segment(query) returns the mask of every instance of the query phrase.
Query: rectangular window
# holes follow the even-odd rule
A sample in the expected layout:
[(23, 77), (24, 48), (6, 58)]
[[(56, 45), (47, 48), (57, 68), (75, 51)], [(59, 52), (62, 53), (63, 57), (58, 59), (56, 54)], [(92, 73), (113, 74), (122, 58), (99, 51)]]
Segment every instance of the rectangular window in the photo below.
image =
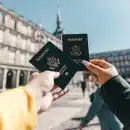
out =
[(29, 66), (30, 66), (29, 60), (33, 57), (28, 53), (26, 55), (26, 65)]
[(17, 48), (21, 48), (21, 42), (22, 44), (21, 35), (17, 35), (16, 40), (16, 46)]
[(126, 59), (125, 64), (125, 65), (129, 65), (129, 63)]
[(11, 50), (9, 50), (9, 59), (8, 60), (10, 64), (14, 64), (14, 60), (15, 56), (14, 52)]
[(7, 14), (5, 16), (5, 26), (9, 27), (10, 28), (14, 29), (15, 25), (15, 20), (11, 15)]
[(123, 60), (121, 63), (120, 61), (120, 65), (123, 66), (124, 64)]
[(7, 44), (8, 45), (10, 41), (10, 33), (8, 29), (6, 31), (5, 29), (4, 35), (4, 39), (3, 37), (4, 43), (5, 44)]
[(2, 53), (2, 49), (3, 51), (1, 44), (0, 46), (0, 53), (1, 59), (0, 57), (0, 62), (2, 62), (2, 56), (3, 58)]
[(32, 34), (33, 30), (31, 26), (28, 26), (28, 36), (31, 37), (32, 37)]
[(31, 40), (29, 38), (27, 41), (27, 49), (26, 47), (27, 51), (31, 51)]
[(126, 67), (126, 71), (130, 71), (130, 68), (128, 67)]
[(4, 34), (3, 30), (0, 30), (0, 43), (3, 43), (3, 34)]
[(15, 64), (20, 64), (20, 50), (17, 50), (15, 54)]
[(0, 12), (0, 24), (3, 24), (3, 14), (4, 13)]
[(16, 35), (13, 35), (12, 33), (12, 39), (11, 37), (12, 41), (12, 46), (16, 46)]
[(18, 32), (23, 33), (21, 34), (27, 35), (28, 31), (27, 28), (22, 21), (18, 21), (17, 24), (17, 28)]
[(117, 67), (121, 66), (120, 65), (119, 61), (118, 63), (117, 61), (115, 65), (117, 66), (115, 67)]
[(127, 60), (128, 58), (128, 56), (126, 55), (124, 55), (124, 60)]
[(109, 62), (113, 62), (114, 58), (115, 57), (108, 57), (108, 60)]
[(128, 60), (130, 60), (130, 54), (128, 54), (127, 58), (128, 56)]
[(35, 43), (32, 42), (30, 48), (31, 46), (31, 52), (35, 52)]
[(119, 59), (118, 55), (117, 57), (116, 55), (115, 60), (118, 61)]
[(2, 80), (3, 74), (3, 70), (4, 69), (0, 68), (0, 89), (1, 91), (3, 86), (2, 84), (3, 78)]
[(120, 60), (122, 61), (123, 60), (123, 56), (120, 56)]
[(21, 53), (20, 56), (20, 63), (21, 65), (25, 65), (25, 54)]
[(3, 54), (2, 53), (3, 57), (3, 61), (4, 63), (8, 63), (8, 58), (9, 54), (8, 51), (8, 47), (4, 47), (2, 52)]
[(123, 67), (122, 66), (121, 72), (124, 73), (125, 72), (125, 68)]
[(21, 38), (21, 43), (20, 41), (21, 49), (25, 50), (26, 48), (26, 39), (22, 37)]

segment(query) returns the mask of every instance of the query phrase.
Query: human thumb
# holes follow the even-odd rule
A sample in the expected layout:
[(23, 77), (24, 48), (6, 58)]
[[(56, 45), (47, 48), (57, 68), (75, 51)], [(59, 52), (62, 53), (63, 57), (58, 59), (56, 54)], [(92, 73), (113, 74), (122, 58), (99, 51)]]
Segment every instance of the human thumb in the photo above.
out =
[(52, 72), (55, 80), (56, 79), (60, 76), (60, 73), (58, 72)]
[(82, 62), (89, 71), (96, 75), (100, 75), (98, 74), (102, 73), (103, 69), (102, 68), (98, 66), (93, 64), (90, 62), (83, 60)]

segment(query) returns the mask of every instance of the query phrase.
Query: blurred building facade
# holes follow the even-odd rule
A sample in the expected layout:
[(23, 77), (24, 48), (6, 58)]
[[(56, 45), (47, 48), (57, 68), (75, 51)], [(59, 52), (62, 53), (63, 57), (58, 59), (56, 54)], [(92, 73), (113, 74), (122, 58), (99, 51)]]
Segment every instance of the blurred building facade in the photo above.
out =
[[(120, 75), (126, 80), (130, 83), (130, 49), (126, 49), (124, 50), (112, 51), (99, 53), (95, 53), (90, 55), (90, 59), (102, 59), (109, 62), (110, 63), (114, 65), (117, 69)], [(87, 75), (88, 74), (84, 73), (84, 77), (86, 84), (86, 86), (89, 93), (90, 91), (90, 93), (95, 91), (97, 87), (96, 88), (95, 84), (88, 82), (87, 81)]]
[(53, 42), (58, 48), (62, 49), (62, 44), (61, 40), (57, 38), (53, 35), (46, 31), (42, 28), (35, 24), (31, 21), (25, 21), (22, 15), (18, 16), (13, 10), (5, 8), (1, 3), (0, 5), (0, 90), (3, 90), (14, 87), (19, 87), (17, 86), (26, 84), (29, 78), (30, 74), (34, 71), (36, 71), (33, 67), (29, 62), (29, 61), (38, 50), (45, 45), (46, 42), (49, 41)]
[[(57, 22), (56, 20), (57, 26), (55, 32), (52, 34), (48, 32), (40, 26), (39, 26), (35, 24), (31, 21), (25, 21), (23, 16), (20, 15), (20, 16), (16, 14), (14, 10), (8, 9), (4, 7), (1, 2), (0, 7), (0, 90), (4, 90), (9, 88), (18, 87), (18, 86), (26, 84), (29, 78), (30, 74), (36, 70), (29, 62), (29, 61), (33, 55), (35, 55), (37, 51), (47, 43), (47, 41), (50, 41), (55, 44), (58, 48), (62, 50), (62, 43), (61, 38), (63, 33), (62, 22), (60, 14), (60, 12), (57, 13)], [(130, 83), (130, 49), (126, 50), (108, 52), (91, 54), (89, 59), (96, 59), (94, 58), (104, 59), (116, 66), (123, 77), (127, 79)], [(75, 86), (80, 86), (81, 81), (85, 81), (87, 78), (85, 73), (81, 72), (77, 72), (73, 79), (71, 80), (70, 84), (77, 85)]]

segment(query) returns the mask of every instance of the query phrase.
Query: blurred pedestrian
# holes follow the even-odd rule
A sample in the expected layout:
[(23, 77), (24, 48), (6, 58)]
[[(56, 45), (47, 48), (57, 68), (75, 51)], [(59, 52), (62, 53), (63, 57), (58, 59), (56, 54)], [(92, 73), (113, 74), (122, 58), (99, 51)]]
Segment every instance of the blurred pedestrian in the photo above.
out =
[(100, 91), (101, 91), (99, 87), (94, 94), (93, 92), (90, 96), (90, 100), (92, 104), (91, 105), (89, 109), (87, 114), (81, 121), (80, 127), (82, 128), (87, 126), (90, 121), (96, 116), (98, 116), (100, 122), (101, 130), (121, 130), (120, 125), (115, 116), (109, 109), (105, 103), (104, 102), (101, 96), (100, 95)]
[(83, 96), (84, 98), (85, 96), (86, 85), (84, 81), (82, 81), (81, 83), (81, 87)]

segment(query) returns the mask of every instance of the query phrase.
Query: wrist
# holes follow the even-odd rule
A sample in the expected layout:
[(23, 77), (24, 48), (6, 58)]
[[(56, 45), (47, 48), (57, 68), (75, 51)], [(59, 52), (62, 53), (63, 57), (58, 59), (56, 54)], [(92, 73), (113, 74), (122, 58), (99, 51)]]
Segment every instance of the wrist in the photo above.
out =
[(42, 95), (41, 91), (40, 91), (39, 87), (38, 87), (31, 83), (27, 83), (29, 84), (25, 85), (25, 88), (28, 93), (35, 99), (37, 99), (41, 97)]

